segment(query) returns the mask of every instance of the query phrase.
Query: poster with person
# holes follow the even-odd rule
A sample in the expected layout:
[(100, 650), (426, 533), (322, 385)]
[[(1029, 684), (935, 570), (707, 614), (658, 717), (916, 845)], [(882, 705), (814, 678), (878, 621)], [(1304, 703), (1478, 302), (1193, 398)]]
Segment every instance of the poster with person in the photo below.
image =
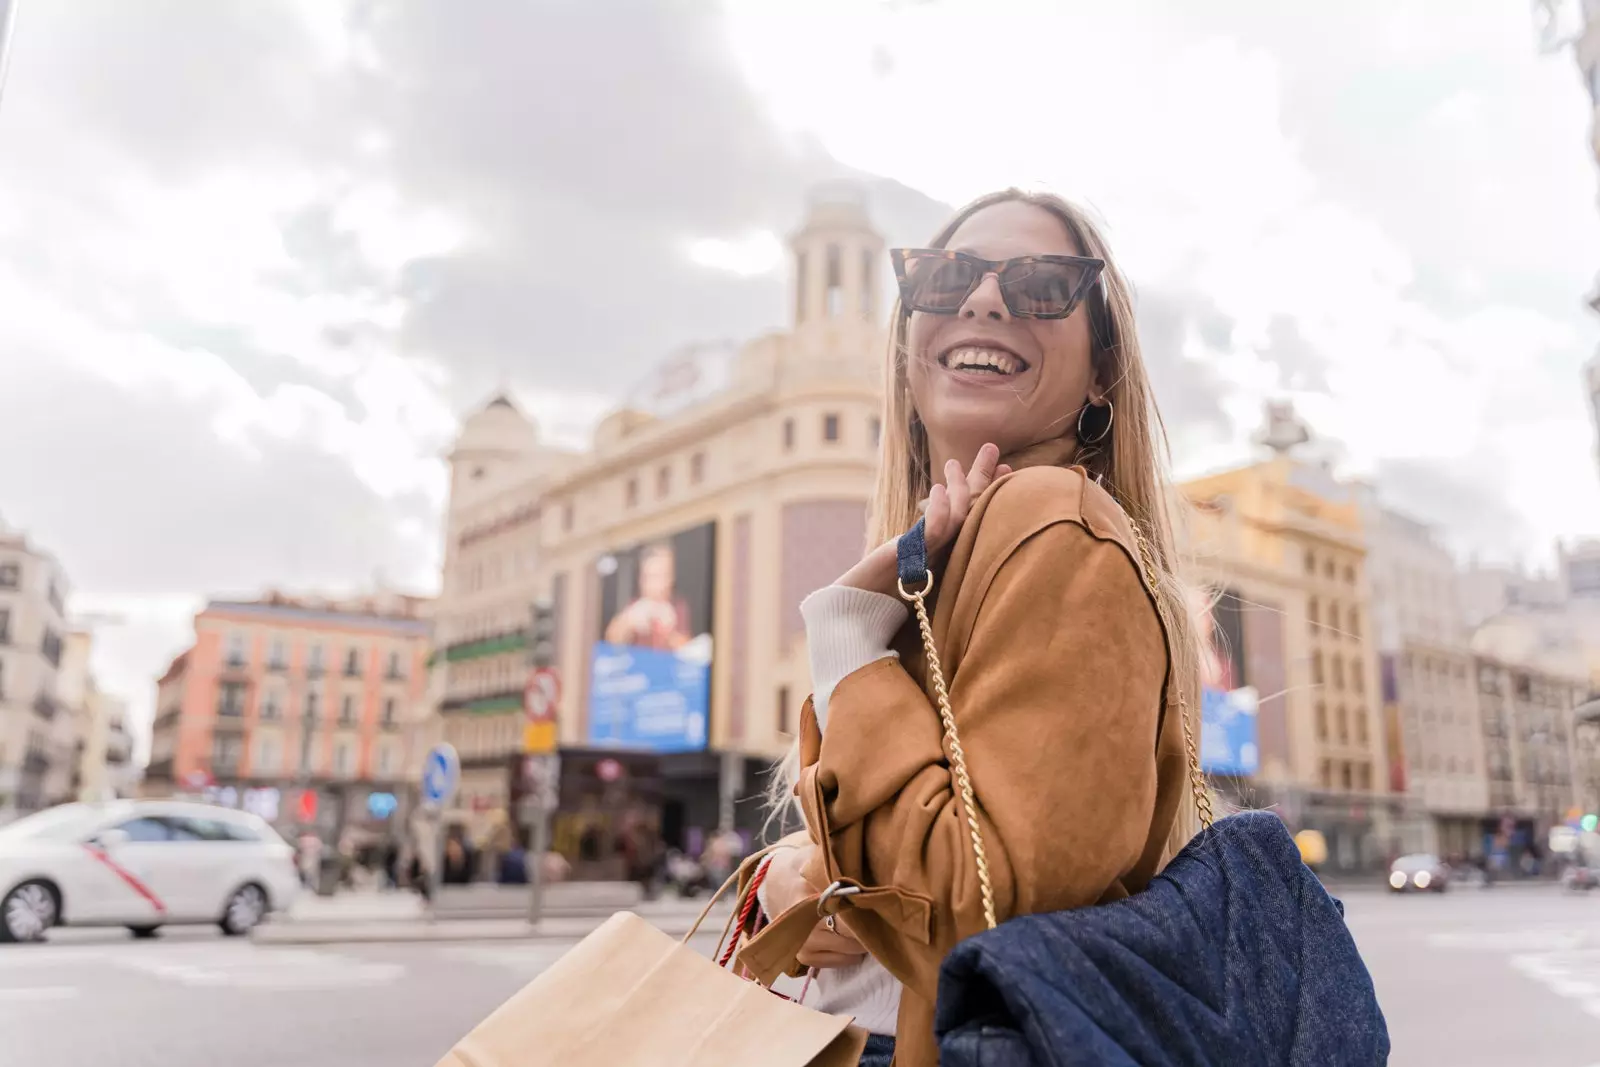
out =
[(1214, 589), (1197, 586), (1192, 607), (1201, 640), (1201, 727), (1200, 758), (1202, 770), (1209, 774), (1247, 776), (1257, 773), (1260, 761), (1257, 734), (1258, 695), (1246, 677), (1242, 602), (1235, 592), (1227, 589)]
[(588, 740), (590, 744), (664, 752), (704, 750), (708, 736), (715, 556), (715, 524), (705, 524), (601, 558), (599, 563), (601, 631), (592, 652)]

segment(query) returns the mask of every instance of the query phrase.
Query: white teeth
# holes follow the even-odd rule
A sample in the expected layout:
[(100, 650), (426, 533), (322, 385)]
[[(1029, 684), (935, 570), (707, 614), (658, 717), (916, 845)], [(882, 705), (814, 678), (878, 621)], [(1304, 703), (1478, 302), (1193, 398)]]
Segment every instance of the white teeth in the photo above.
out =
[(947, 368), (954, 370), (963, 369), (990, 368), (1003, 375), (1017, 374), (1021, 369), (1020, 361), (1009, 353), (1001, 350), (979, 347), (965, 346), (949, 351), (944, 358), (944, 363)]

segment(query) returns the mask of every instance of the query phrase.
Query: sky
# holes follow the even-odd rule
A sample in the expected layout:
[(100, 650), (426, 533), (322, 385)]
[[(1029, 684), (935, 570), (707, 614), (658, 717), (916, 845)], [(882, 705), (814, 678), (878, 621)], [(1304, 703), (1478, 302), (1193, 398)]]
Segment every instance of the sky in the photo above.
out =
[(683, 0), (454, 0), (448, 5), (375, 0), (22, 0), (0, 112), (0, 517), (52, 551), (70, 572), (75, 611), (101, 613), (95, 663), (103, 684), (147, 716), (155, 677), (191, 636), (191, 615), (206, 595), (437, 587), (448, 444), (463, 414), (508, 387), (552, 439), (581, 446), (596, 418), (682, 345), (781, 329), (789, 306), (783, 244), (818, 181), (859, 180), (891, 244), (923, 244), (950, 206), (1008, 184), (1049, 187), (1093, 208), (1137, 287), (1140, 325), (1181, 474), (1246, 462), (1267, 398), (1291, 398), (1342, 472), (1375, 480), (1389, 502), (1438, 527), (1457, 553), (1540, 561), (1557, 538), (1600, 534), (1600, 478), (1580, 370), (1600, 335), (1583, 302), (1600, 266), (1590, 95), (1570, 53), (1541, 54), (1527, 4), (1513, 0), (1358, 0), (1310, 9), (1268, 1), (817, 0), (801, 5)]

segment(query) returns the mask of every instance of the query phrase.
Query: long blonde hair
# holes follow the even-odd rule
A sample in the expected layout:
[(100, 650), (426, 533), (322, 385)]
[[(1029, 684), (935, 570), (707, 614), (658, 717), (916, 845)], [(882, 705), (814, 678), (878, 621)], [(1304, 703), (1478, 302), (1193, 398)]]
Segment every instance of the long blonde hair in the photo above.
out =
[[(943, 249), (957, 229), (975, 213), (999, 203), (1022, 202), (1049, 212), (1063, 224), (1082, 254), (1106, 261), (1097, 290), (1084, 304), (1091, 321), (1091, 367), (1114, 411), (1109, 437), (1092, 448), (1081, 448), (1074, 461), (1099, 479), (1135, 525), (1150, 549), (1151, 578), (1168, 624), (1174, 670), (1172, 710), (1185, 706), (1195, 738), (1199, 735), (1199, 646), (1185, 586), (1181, 578), (1176, 524), (1181, 506), (1168, 475), (1169, 447), (1139, 345), (1131, 286), (1117, 266), (1102, 233), (1082, 209), (1053, 194), (1010, 189), (981, 197), (957, 212), (928, 245)], [(919, 505), (932, 487), (927, 437), (915, 411), (909, 385), (908, 315), (897, 300), (893, 310), (888, 349), (879, 472), (868, 527), (868, 550), (882, 544), (908, 529), (919, 517)], [(1180, 787), (1180, 807), (1165, 849), (1169, 859), (1199, 831), (1198, 811), (1187, 783)], [(798, 749), (791, 751), (774, 773), (770, 799), (781, 804), (790, 800), (798, 769)], [(1063, 412), (1069, 426), (1077, 412)]]

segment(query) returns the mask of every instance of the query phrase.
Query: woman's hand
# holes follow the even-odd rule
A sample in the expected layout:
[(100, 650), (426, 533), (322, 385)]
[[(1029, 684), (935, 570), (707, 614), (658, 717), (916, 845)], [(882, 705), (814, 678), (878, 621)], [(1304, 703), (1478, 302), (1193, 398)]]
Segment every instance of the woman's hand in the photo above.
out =
[[(979, 450), (969, 471), (953, 458), (945, 465), (944, 482), (935, 484), (930, 492), (924, 514), (927, 552), (930, 559), (954, 542), (970, 510), (972, 501), (983, 493), (995, 479), (1011, 472), (1009, 465), (998, 464), (999, 452), (994, 444), (985, 444)], [(834, 583), (891, 595), (898, 592), (897, 538), (870, 551), (862, 560)]]
[[(813, 844), (781, 849), (773, 854), (763, 886), (771, 917), (776, 918), (797, 903), (819, 893), (820, 889), (809, 884), (802, 875), (802, 869), (817, 847)], [(842, 919), (836, 919), (836, 930), (830, 932), (825, 921), (819, 921), (797, 955), (797, 962), (809, 967), (828, 968), (851, 965), (860, 962), (868, 953), (849, 933)]]

